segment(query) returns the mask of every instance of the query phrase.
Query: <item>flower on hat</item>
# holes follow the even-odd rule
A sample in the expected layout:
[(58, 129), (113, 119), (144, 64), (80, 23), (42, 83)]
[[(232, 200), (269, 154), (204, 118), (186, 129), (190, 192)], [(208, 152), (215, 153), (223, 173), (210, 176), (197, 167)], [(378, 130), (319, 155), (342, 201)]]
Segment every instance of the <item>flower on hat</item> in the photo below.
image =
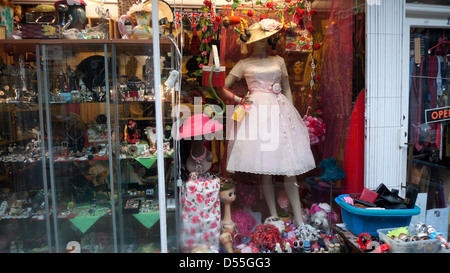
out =
[(273, 19), (264, 19), (259, 22), (259, 23), (263, 30), (268, 31), (273, 31), (278, 29), (281, 25), (281, 23)]

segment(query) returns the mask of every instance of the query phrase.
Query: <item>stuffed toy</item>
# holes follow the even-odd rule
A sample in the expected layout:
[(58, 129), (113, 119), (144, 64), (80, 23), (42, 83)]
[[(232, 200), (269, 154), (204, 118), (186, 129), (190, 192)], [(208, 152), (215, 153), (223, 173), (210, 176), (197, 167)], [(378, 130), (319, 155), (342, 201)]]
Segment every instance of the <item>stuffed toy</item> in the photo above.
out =
[(337, 222), (337, 216), (335, 212), (331, 211), (331, 207), (326, 203), (320, 203), (318, 204), (316, 203), (311, 206), (310, 211), (310, 216), (311, 214), (310, 221), (312, 226), (318, 229), (320, 229), (324, 231), (327, 235), (331, 235), (332, 224), (333, 222)]

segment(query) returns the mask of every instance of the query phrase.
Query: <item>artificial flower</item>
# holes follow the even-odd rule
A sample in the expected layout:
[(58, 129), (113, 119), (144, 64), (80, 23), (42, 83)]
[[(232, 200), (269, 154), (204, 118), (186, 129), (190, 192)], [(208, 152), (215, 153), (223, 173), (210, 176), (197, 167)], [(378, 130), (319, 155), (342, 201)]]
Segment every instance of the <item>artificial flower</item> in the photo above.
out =
[(279, 22), (273, 19), (268, 19), (264, 20), (259, 22), (259, 23), (262, 28), (267, 31), (273, 31), (279, 28), (282, 24)]
[(308, 26), (307, 28), (310, 33), (313, 33), (314, 31), (314, 27), (312, 26)]
[(313, 9), (310, 10), (310, 15), (314, 15), (317, 14), (317, 11)]
[(207, 0), (204, 0), (203, 3), (204, 5), (210, 9), (211, 9), (211, 5), (212, 5), (211, 1)]
[(267, 7), (272, 10), (274, 10), (274, 6), (273, 8), (274, 2), (269, 2), (266, 4), (266, 8)]
[(277, 94), (281, 92), (282, 88), (280, 84), (281, 83), (274, 83), (272, 86), (272, 91)]
[(305, 10), (303, 9), (301, 9), (297, 7), (296, 9), (298, 17), (299, 16), (303, 16), (305, 12)]
[(311, 145), (315, 145), (321, 142), (325, 139), (326, 128), (325, 124), (321, 118), (309, 116), (305, 116), (304, 119), (305, 124), (308, 130)]
[(269, 14), (264, 14), (259, 17), (260, 21), (264, 19), (268, 18)]
[(247, 12), (247, 14), (250, 18), (251, 17), (254, 15), (254, 11), (251, 9), (250, 8)]
[(321, 47), (320, 43), (316, 43), (314, 46), (314, 50), (319, 50)]

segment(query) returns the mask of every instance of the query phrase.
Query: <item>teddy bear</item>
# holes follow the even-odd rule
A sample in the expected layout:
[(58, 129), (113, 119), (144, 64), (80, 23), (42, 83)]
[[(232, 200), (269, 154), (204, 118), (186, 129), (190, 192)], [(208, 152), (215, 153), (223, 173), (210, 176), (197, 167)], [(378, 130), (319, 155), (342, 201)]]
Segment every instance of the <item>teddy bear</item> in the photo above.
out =
[(310, 221), (312, 226), (318, 229), (320, 229), (324, 231), (327, 235), (331, 235), (332, 223), (336, 223), (338, 219), (337, 214), (333, 211), (331, 209), (330, 205), (326, 203), (314, 203), (311, 207), (309, 211), (310, 215)]

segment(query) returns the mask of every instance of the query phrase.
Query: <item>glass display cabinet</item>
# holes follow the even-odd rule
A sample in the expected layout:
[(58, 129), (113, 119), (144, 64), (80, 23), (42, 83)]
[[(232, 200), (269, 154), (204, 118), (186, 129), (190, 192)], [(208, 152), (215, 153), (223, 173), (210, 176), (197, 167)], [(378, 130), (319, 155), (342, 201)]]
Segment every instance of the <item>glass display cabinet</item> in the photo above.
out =
[[(113, 252), (161, 252), (161, 236), (166, 236), (165, 241), (175, 239), (175, 188), (173, 176), (173, 146), (171, 136), (172, 119), (171, 114), (173, 90), (154, 85), (153, 61), (160, 62), (161, 78), (167, 77), (173, 66), (173, 43), (163, 36), (160, 41), (161, 58), (154, 60), (151, 40), (5, 40), (1, 42), (1, 76), (0, 109), (2, 132), (0, 136), (0, 178), (1, 184), (0, 205), (0, 252), (66, 252), (77, 251), (90, 253)], [(163, 119), (164, 174), (158, 174), (155, 107), (156, 103), (161, 103)], [(160, 210), (158, 194), (164, 186), (165, 197), (164, 214)], [(161, 232), (160, 217), (164, 217), (170, 230)], [(161, 102), (155, 102), (155, 91), (161, 87)], [(165, 186), (158, 182), (158, 175), (164, 175)]]

